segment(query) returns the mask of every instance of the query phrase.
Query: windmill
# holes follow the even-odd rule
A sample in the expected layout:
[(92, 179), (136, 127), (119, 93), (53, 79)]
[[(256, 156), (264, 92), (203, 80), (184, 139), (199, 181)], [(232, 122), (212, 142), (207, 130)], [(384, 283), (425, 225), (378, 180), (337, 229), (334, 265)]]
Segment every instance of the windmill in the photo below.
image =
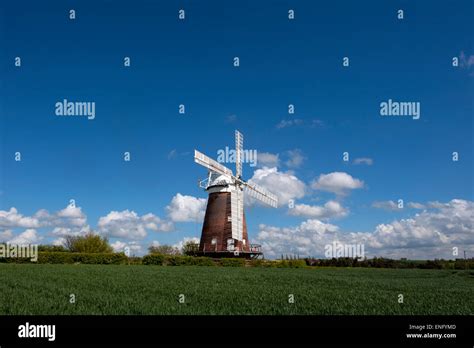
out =
[(231, 170), (195, 149), (194, 161), (208, 169), (208, 178), (199, 182), (199, 186), (207, 191), (209, 195), (203, 225), (198, 254), (216, 257), (238, 257), (253, 258), (262, 255), (260, 245), (249, 244), (244, 209), (244, 191), (261, 202), (276, 208), (278, 204), (277, 196), (255, 184), (247, 182), (242, 179), (242, 165), (244, 152), (243, 147), (243, 135), (236, 129), (235, 134), (235, 153), (236, 175)]

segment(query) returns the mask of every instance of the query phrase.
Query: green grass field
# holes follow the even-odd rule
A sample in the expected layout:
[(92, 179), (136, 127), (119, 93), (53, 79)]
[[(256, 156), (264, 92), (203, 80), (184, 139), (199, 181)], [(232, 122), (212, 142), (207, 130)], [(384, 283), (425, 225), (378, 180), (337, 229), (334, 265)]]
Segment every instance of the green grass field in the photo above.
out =
[[(474, 271), (402, 269), (325, 268), (305, 269), (248, 268), (182, 266), (176, 267), (149, 266), (77, 265), (48, 265), (0, 264), (0, 314), (317, 314), (474, 314)], [(69, 303), (70, 294), (76, 294), (76, 304)], [(185, 304), (178, 303), (179, 294), (185, 294)], [(289, 294), (295, 294), (295, 304), (288, 303)], [(398, 304), (398, 294), (403, 294), (404, 304)]]

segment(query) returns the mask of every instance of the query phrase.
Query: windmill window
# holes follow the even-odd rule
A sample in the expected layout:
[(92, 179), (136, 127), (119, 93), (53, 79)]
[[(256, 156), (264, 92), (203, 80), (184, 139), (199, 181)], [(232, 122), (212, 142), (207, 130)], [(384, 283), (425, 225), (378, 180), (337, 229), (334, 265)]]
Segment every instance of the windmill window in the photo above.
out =
[(215, 245), (217, 243), (217, 239), (216, 238), (212, 238), (211, 243), (213, 245)]

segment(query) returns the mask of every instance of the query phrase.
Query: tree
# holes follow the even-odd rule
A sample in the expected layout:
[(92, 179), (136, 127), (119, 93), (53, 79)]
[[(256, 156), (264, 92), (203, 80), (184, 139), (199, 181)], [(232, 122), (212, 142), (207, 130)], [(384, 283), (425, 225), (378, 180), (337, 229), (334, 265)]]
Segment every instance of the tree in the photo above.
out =
[(199, 250), (199, 244), (191, 240), (184, 243), (182, 249), (182, 253), (185, 255), (192, 256), (196, 255)]
[(100, 235), (89, 233), (84, 236), (66, 236), (64, 245), (66, 249), (72, 252), (95, 253), (112, 253), (113, 251), (112, 247), (110, 246), (106, 237), (101, 237)]
[(154, 246), (153, 245), (148, 248), (150, 254), (154, 254), (173, 255), (178, 255), (180, 254), (180, 250), (177, 248), (173, 246), (168, 245), (164, 245)]

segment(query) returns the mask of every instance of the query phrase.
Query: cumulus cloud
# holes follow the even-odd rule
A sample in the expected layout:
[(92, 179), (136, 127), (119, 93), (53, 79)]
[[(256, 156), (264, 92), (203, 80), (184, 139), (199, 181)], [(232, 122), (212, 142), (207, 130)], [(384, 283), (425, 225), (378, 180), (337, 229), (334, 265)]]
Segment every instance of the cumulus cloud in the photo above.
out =
[(277, 257), (281, 254), (296, 254), (320, 257), (324, 256), (324, 246), (335, 242), (350, 244), (364, 244), (367, 256), (383, 256), (396, 258), (407, 257), (420, 259), (427, 258), (453, 258), (452, 248), (456, 246), (460, 249), (474, 251), (474, 202), (458, 199), (454, 199), (449, 202), (440, 204), (431, 210), (427, 210), (408, 219), (396, 220), (390, 223), (377, 225), (373, 232), (341, 232), (336, 226), (313, 219), (304, 222), (297, 226), (281, 228), (261, 225), (257, 239), (264, 247), (265, 254), (271, 257)]
[(264, 225), (260, 225), (257, 240), (262, 246), (265, 256), (272, 258), (278, 257), (282, 254), (298, 254), (302, 256), (308, 256), (322, 253), (324, 249), (324, 245), (335, 238), (338, 227), (334, 225), (322, 222), (316, 219), (310, 219), (295, 227), (285, 227), (281, 228)]
[(299, 216), (307, 218), (327, 219), (332, 218), (343, 217), (348, 214), (348, 210), (342, 206), (339, 202), (335, 201), (328, 201), (323, 206), (319, 206), (303, 204), (296, 204), (293, 208), (289, 209), (289, 214), (295, 216)]
[(278, 167), (280, 162), (279, 158), (279, 154), (274, 154), (266, 152), (258, 152), (257, 157), (257, 165), (260, 167)]
[(106, 236), (129, 239), (140, 239), (145, 238), (147, 234), (147, 230), (167, 232), (173, 229), (169, 222), (163, 220), (152, 214), (147, 214), (140, 217), (136, 212), (128, 210), (128, 209), (120, 212), (116, 211), (112, 211), (108, 214), (100, 218), (97, 225), (98, 229), (98, 232)]
[(303, 163), (305, 159), (304, 155), (300, 149), (293, 149), (295, 150), (290, 150), (285, 152), (285, 157), (286, 155), (287, 159), (285, 162), (285, 165), (290, 168), (296, 168), (300, 167)]
[[(278, 197), (279, 205), (286, 205), (289, 200), (305, 197), (305, 184), (300, 180), (291, 172), (279, 172), (276, 167), (270, 168), (265, 167), (261, 169), (256, 170), (249, 182), (254, 183), (261, 186)], [(251, 199), (249, 197), (247, 203), (251, 204), (255, 202)], [(250, 195), (246, 195), (247, 198)]]
[(373, 159), (369, 158), (364, 158), (364, 157), (362, 158), (355, 158), (353, 161), (353, 163), (357, 165), (364, 164), (370, 166), (373, 164)]
[(206, 205), (207, 200), (203, 198), (197, 198), (192, 196), (184, 195), (177, 193), (173, 198), (170, 204), (166, 208), (169, 218), (174, 222), (201, 222), (204, 217)]
[(8, 241), (11, 245), (17, 245), (36, 244), (41, 238), (35, 229), (26, 229), (25, 231), (14, 237)]
[(364, 187), (364, 182), (358, 179), (354, 178), (350, 175), (344, 172), (334, 172), (327, 174), (321, 174), (318, 179), (314, 180), (311, 185), (312, 188), (318, 190), (330, 192), (340, 195), (343, 195), (347, 193), (347, 191)]
[(118, 240), (113, 243), (110, 244), (114, 251), (115, 252), (125, 252), (125, 248), (128, 247), (130, 250), (130, 255), (134, 255), (138, 254), (142, 252), (142, 246), (136, 241), (131, 241), (127, 243), (119, 240)]
[(377, 201), (372, 203), (372, 207), (374, 208), (387, 210), (390, 211), (395, 211), (400, 209), (402, 208), (399, 208), (397, 203), (392, 200), (388, 200), (390, 201)]
[(9, 211), (0, 210), (0, 228), (36, 228), (40, 227), (40, 222), (37, 218), (24, 216), (18, 212), (16, 208), (12, 207)]
[(76, 227), (55, 227), (51, 232), (52, 235), (61, 237), (70, 236), (82, 236), (92, 232), (92, 231), (89, 225), (84, 225), (86, 226)]
[(73, 205), (70, 205), (65, 208), (56, 212), (56, 213), (51, 214), (46, 210), (42, 209), (35, 213), (33, 217), (37, 219), (41, 222), (41, 227), (72, 227), (81, 227), (85, 225), (87, 221), (87, 217), (82, 211), (82, 207), (77, 207)]
[(54, 213), (50, 213), (44, 209), (39, 210), (32, 216), (25, 216), (19, 213), (17, 209), (13, 207), (8, 211), (0, 210), (0, 229), (28, 228), (32, 228), (36, 229), (46, 227), (70, 229), (80, 229), (86, 226), (87, 219), (80, 207), (77, 207), (70, 205), (65, 208)]
[(181, 251), (183, 247), (187, 242), (191, 241), (191, 242), (199, 244), (200, 243), (200, 239), (196, 237), (184, 237), (184, 238), (173, 245), (173, 247), (174, 247)]
[(3, 230), (5, 231), (0, 231), (0, 243), (6, 242), (8, 240), (12, 238), (13, 238), (13, 231), (11, 230)]

